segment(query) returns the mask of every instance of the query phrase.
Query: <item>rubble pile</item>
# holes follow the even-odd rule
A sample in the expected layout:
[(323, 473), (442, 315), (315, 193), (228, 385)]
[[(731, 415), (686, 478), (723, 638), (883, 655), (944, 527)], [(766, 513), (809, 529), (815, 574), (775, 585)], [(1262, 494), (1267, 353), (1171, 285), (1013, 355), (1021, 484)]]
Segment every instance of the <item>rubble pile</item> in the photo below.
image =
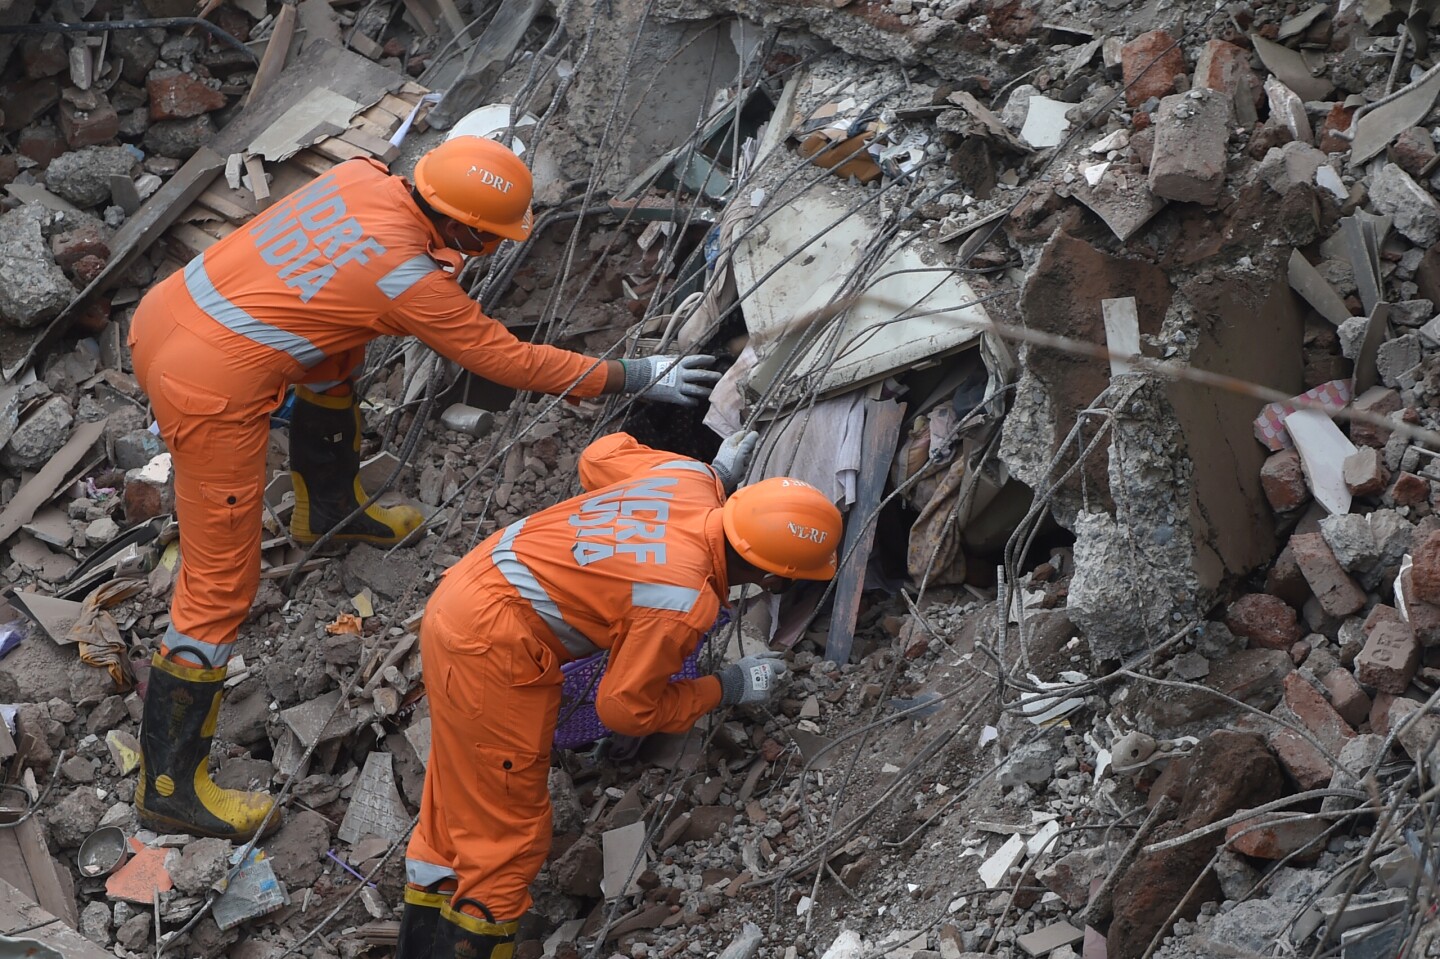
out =
[[(846, 558), (833, 590), (742, 600), (709, 640), (702, 669), (766, 645), (786, 650), (793, 678), (777, 709), (716, 712), (689, 734), (557, 749), (551, 773), (555, 839), (518, 954), (816, 959), (1201, 956), (1340, 949), (1344, 955), (1423, 954), (1434, 936), (1426, 788), (1435, 777), (1440, 630), (1440, 171), (1440, 83), (1428, 68), (1430, 28), (1388, 5), (1251, 3), (1204, 11), (1108, 3), (661, 4), (574, 5), (544, 14), (493, 64), (458, 54), (489, 49), (454, 4), (210, 3), (218, 33), (160, 29), (4, 35), (0, 336), (0, 769), (7, 784), (0, 839), (1, 935), (45, 926), (116, 956), (381, 956), (394, 947), (406, 840), (428, 762), (429, 716), (415, 627), (438, 576), (491, 532), (571, 493), (585, 443), (622, 426), (647, 442), (706, 459), (740, 425), (764, 427), (751, 477), (805, 477), (847, 509)], [(516, 333), (610, 355), (652, 347), (713, 353), (725, 374), (708, 407), (691, 413), (500, 395), (414, 346), (377, 341), (359, 382), (367, 428), (363, 484), (422, 507), (427, 524), (404, 549), (314, 553), (289, 540), (286, 408), (274, 412), (261, 591), (232, 659), (214, 757), (219, 785), (287, 792), (280, 831), (248, 846), (141, 830), (133, 809), (141, 700), (180, 561), (172, 469), (125, 350), (128, 311), (151, 284), (335, 161), (370, 155), (400, 171), (458, 123), (502, 136), (513, 123), (537, 175), (537, 238), (463, 278)], [(265, 56), (295, 39), (269, 127), (245, 126)], [(347, 86), (352, 113), (327, 125), (301, 110), (324, 82)], [(64, 10), (66, 20), (170, 15), (155, 5)], [(17, 4), (0, 12), (12, 26), (56, 19)], [(191, 161), (212, 178), (180, 196)]]

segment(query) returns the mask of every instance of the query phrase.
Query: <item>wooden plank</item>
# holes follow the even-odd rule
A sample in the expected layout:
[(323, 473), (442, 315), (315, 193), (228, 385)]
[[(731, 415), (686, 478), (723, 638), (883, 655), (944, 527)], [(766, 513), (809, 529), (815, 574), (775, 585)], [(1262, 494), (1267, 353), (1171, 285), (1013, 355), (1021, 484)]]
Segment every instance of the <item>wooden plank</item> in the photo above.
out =
[(438, 34), (438, 27), (433, 16), (420, 0), (403, 0), (405, 8), (415, 23), (416, 27), (429, 37)]
[(11, 883), (0, 880), (0, 929), (7, 930), (29, 929), (23, 936), (43, 943), (69, 959), (115, 959), (112, 955), (81, 935), (55, 915), (27, 898)]
[(407, 79), (403, 84), (398, 92), (399, 97), (411, 100), (413, 102), (418, 102), (419, 98), (433, 91), (415, 81)]
[(857, 483), (856, 501), (850, 511), (839, 556), (843, 562), (837, 574), (830, 629), (827, 637), (825, 659), (844, 665), (849, 660), (868, 562), (878, 520), (869, 521), (883, 498), (884, 486), (897, 443), (906, 405), (892, 400), (867, 400), (862, 440), (861, 468)]
[(25, 866), (29, 874), (37, 895), (37, 903), (73, 928), (77, 928), (79, 917), (75, 900), (61, 883), (57, 870), (57, 864), (48, 851), (45, 834), (37, 818), (32, 817), (11, 830), (16, 835)]
[(216, 238), (188, 224), (178, 224), (166, 233), (166, 240), (169, 252), (178, 259), (189, 260), (202, 253), (217, 242)]
[(392, 115), (386, 114), (394, 121), (394, 125), (388, 129), (383, 125), (368, 119), (364, 113), (352, 119), (351, 124), (351, 130), (358, 130), (387, 143), (390, 137), (398, 127), (400, 121)]
[(222, 216), (228, 221), (235, 224), (242, 224), (259, 212), (253, 205), (253, 198), (242, 191), (232, 191), (226, 184), (217, 182), (200, 195), (199, 201)]
[(297, 12), (294, 4), (282, 3), (280, 11), (276, 18), (275, 24), (245, 102), (246, 107), (258, 100), (268, 87), (272, 86), (284, 69), (285, 61), (294, 34)]
[(311, 148), (300, 152), (286, 161), (286, 166), (292, 166), (311, 176), (320, 176), (332, 169), (334, 165), (332, 160), (317, 153)]
[(340, 139), (363, 150), (371, 156), (387, 164), (393, 161), (399, 152), (398, 148), (390, 144), (387, 138), (380, 138), (359, 129), (353, 127), (341, 134)]
[(404, 118), (408, 117), (414, 108), (415, 104), (407, 101), (393, 94), (386, 93), (376, 104), (379, 108), (395, 115), (403, 122)]
[(396, 132), (403, 123), (402, 119), (376, 105), (358, 115), (357, 120), (361, 120), (370, 125), (377, 136), (382, 136), (387, 139)]
[(379, 60), (383, 55), (383, 46), (362, 32), (354, 30), (348, 41), (350, 47), (371, 60)]
[(255, 155), (246, 155), (244, 162), (245, 169), (250, 181), (250, 188), (256, 204), (259, 209), (265, 209), (271, 203), (271, 194), (268, 180), (265, 174), (264, 162), (262, 157)]
[(330, 137), (313, 145), (310, 149), (322, 156), (333, 160), (337, 163), (356, 158), (370, 158), (370, 153), (362, 148), (337, 137)]

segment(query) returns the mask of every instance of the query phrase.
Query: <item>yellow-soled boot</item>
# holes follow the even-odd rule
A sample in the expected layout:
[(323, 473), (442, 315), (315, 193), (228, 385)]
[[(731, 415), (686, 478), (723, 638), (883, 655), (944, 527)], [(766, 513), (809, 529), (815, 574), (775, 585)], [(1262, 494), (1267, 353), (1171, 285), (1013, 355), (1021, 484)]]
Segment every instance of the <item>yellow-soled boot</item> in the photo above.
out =
[[(489, 915), (489, 910), (474, 900), (466, 898), (455, 904), (447, 904), (442, 908), (435, 935), (432, 954), (437, 959), (513, 959), (519, 921), (495, 922)], [(468, 904), (474, 906), (486, 913), (487, 919), (477, 918), (464, 912), (463, 907)]]
[[(336, 526), (369, 498), (359, 481), (360, 449), (360, 413), (353, 391), (344, 396), (321, 394), (297, 385), (290, 429), (291, 472), (296, 502), (290, 523), (291, 536), (298, 542), (309, 545)], [(394, 545), (423, 523), (423, 515), (411, 506), (371, 506), (331, 539), (340, 542), (365, 542), (381, 545)]]
[[(220, 788), (209, 777), (209, 756), (221, 702), (226, 667), (210, 668), (194, 667), (163, 658), (158, 652), (152, 660), (142, 718), (140, 778), (133, 801), (143, 824), (163, 833), (183, 833), (244, 841), (254, 835), (272, 806), (268, 794)], [(271, 820), (272, 829), (281, 823), (278, 815)]]

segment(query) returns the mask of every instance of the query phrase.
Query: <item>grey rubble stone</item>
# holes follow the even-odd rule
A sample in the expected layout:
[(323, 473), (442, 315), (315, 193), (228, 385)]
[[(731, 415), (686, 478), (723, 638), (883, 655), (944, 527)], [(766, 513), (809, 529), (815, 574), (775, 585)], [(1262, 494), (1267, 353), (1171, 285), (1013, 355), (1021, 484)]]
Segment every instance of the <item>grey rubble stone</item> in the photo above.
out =
[[(1335, 789), (1357, 789), (1362, 791), (1361, 778), (1385, 753), (1385, 737), (1372, 734), (1361, 734), (1346, 742), (1338, 755), (1340, 763), (1335, 770), (1328, 788)], [(1340, 796), (1327, 796), (1322, 801), (1322, 811), (1337, 811), (1355, 808), (1359, 802)]]
[(1420, 337), (1413, 333), (1408, 333), (1383, 343), (1379, 348), (1376, 361), (1380, 376), (1385, 385), (1395, 389), (1402, 385), (1402, 377), (1420, 363), (1423, 357), (1423, 347)]
[(189, 843), (184, 848), (178, 860), (169, 870), (174, 886), (182, 892), (191, 895), (203, 895), (217, 882), (225, 877), (232, 845), (226, 840), (213, 838), (202, 838)]
[(1317, 168), (1328, 162), (1328, 156), (1310, 144), (1295, 139), (1281, 147), (1272, 147), (1258, 166), (1257, 173), (1272, 190), (1283, 196), (1299, 184), (1314, 185)]
[(1415, 529), (1415, 525), (1394, 509), (1382, 508), (1368, 514), (1369, 524), (1375, 541), (1380, 563), (1384, 569), (1397, 571), (1404, 558), (1410, 551)]
[(0, 275), (5, 279), (0, 285), (0, 318), (22, 329), (36, 327), (57, 315), (75, 296), (76, 290), (54, 259), (42, 232), (43, 209), (26, 205), (0, 217)]
[[(1415, 328), (1425, 325), (1435, 317), (1435, 308), (1433, 302), (1427, 299), (1411, 299), (1390, 304), (1390, 321), (1399, 326)], [(1421, 250), (1407, 251), (1407, 255), (1412, 252), (1423, 253)]]
[(110, 198), (110, 177), (115, 174), (128, 176), (137, 162), (134, 153), (123, 147), (93, 146), (65, 153), (52, 160), (45, 173), (45, 185), (53, 192), (79, 207), (92, 207), (107, 203)]
[(1376, 212), (1392, 217), (1395, 230), (1420, 247), (1430, 247), (1440, 239), (1440, 206), (1429, 191), (1416, 182), (1396, 164), (1386, 164), (1370, 181), (1369, 188), (1371, 202)]
[(760, 947), (764, 935), (761, 929), (756, 924), (747, 921), (743, 925), (741, 931), (721, 953), (719, 959), (752, 959)]
[(1022, 84), (1012, 90), (1000, 112), (1000, 121), (1017, 134), (1024, 125), (1028, 115), (1030, 100), (1032, 96), (1041, 95), (1039, 88), (1030, 84)]
[(1055, 775), (1055, 766), (1060, 757), (1058, 748), (1046, 741), (1042, 740), (1019, 746), (1003, 761), (996, 775), (996, 780), (1000, 785), (1008, 787), (1023, 784), (1041, 784), (1049, 782)]
[(115, 464), (120, 468), (126, 470), (145, 467), (155, 456), (167, 451), (162, 439), (144, 428), (131, 431), (117, 438), (114, 445)]
[(108, 946), (110, 942), (109, 932), (112, 920), (110, 908), (105, 902), (91, 901), (81, 911), (79, 919), (79, 932), (88, 939), (101, 946)]
[(1351, 317), (1351, 318), (1342, 322), (1337, 329), (1337, 333), (1340, 343), (1342, 355), (1353, 362), (1359, 357), (1366, 335), (1369, 321), (1367, 317)]
[(348, 595), (353, 595), (368, 585), (376, 596), (388, 600), (399, 600), (420, 579), (421, 571), (416, 564), (391, 562), (383, 551), (362, 543), (348, 551), (341, 563), (341, 576)]
[(122, 947), (133, 952), (143, 951), (149, 939), (150, 926), (152, 920), (149, 912), (137, 914), (128, 918), (117, 931), (115, 938), (117, 943)]
[(1217, 915), (1201, 930), (1199, 937), (1215, 949), (1214, 955), (1257, 955), (1267, 951), (1280, 936), (1290, 921), (1295, 910), (1293, 905), (1287, 902), (1268, 899), (1253, 899), (1237, 905), (1228, 912)]
[(76, 848), (97, 828), (101, 818), (107, 811), (106, 804), (98, 797), (94, 788), (82, 787), (74, 790), (45, 812), (52, 837), (61, 849)]
[(13, 471), (35, 469), (43, 465), (66, 441), (75, 418), (65, 397), (52, 396), (16, 428), (8, 443), (0, 452), (0, 464)]
[(144, 134), (143, 143), (147, 149), (162, 156), (178, 159), (187, 159), (201, 147), (211, 141), (217, 131), (208, 113), (184, 119), (158, 121), (150, 125)]
[(1232, 108), (1230, 99), (1221, 93), (1204, 88), (1197, 88), (1185, 93), (1163, 98), (1155, 117), (1155, 142), (1148, 179), (1151, 192), (1157, 196), (1176, 201), (1215, 204), (1224, 187)]
[(1377, 544), (1367, 516), (1356, 514), (1340, 514), (1323, 517), (1320, 521), (1320, 530), (1325, 541), (1342, 567), (1349, 572), (1359, 574), (1373, 571), (1380, 558)]

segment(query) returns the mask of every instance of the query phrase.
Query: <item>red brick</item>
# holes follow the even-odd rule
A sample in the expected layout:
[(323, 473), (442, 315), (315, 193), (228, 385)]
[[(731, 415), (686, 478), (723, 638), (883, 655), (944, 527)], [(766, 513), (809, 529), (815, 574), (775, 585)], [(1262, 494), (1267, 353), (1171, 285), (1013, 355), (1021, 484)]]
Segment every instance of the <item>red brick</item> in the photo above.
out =
[(73, 265), (70, 272), (73, 278), (83, 285), (87, 285), (100, 275), (107, 265), (107, 260), (95, 255), (87, 255), (78, 259)]
[(1372, 734), (1388, 736), (1390, 731), (1390, 710), (1398, 697), (1388, 693), (1378, 692), (1374, 698), (1370, 712), (1369, 721)]
[[(88, 302), (81, 307), (73, 317), (71, 328), (82, 335), (98, 335), (109, 323), (111, 304), (110, 297), (92, 296)], [(87, 280), (81, 277), (80, 266), (90, 260), (99, 262), (96, 258), (88, 257), (77, 263), (76, 278), (85, 283), (94, 278), (92, 274)]]
[(60, 100), (60, 84), (54, 77), (30, 80), (18, 80), (0, 84), (0, 112), (4, 117), (2, 129), (7, 132), (14, 132), (29, 126), (54, 106)]
[(1161, 29), (1144, 34), (1125, 44), (1121, 53), (1123, 80), (1126, 86), (1126, 101), (1132, 106), (1138, 106), (1152, 97), (1163, 97), (1174, 92), (1174, 80), (1177, 75), (1186, 73), (1186, 65), (1182, 51), (1169, 34)]
[(127, 523), (133, 524), (173, 512), (174, 508), (174, 491), (172, 482), (158, 483), (152, 482), (139, 478), (137, 469), (127, 476), (123, 494), (124, 511)]
[(1413, 630), (1406, 624), (1387, 620), (1376, 624), (1355, 662), (1356, 676), (1361, 683), (1379, 691), (1399, 695), (1404, 693), (1419, 667), (1420, 647)]
[(19, 175), (19, 165), (15, 154), (0, 154), (0, 186), (10, 183)]
[(1440, 644), (1440, 607), (1415, 599), (1412, 570), (1407, 570), (1402, 576), (1402, 587), (1406, 597), (1405, 618), (1421, 645), (1427, 647)]
[(1299, 734), (1283, 728), (1274, 728), (1266, 733), (1266, 741), (1277, 757), (1281, 765), (1302, 790), (1326, 787), (1333, 777), (1334, 768), (1321, 752)]
[(1222, 91), (1235, 100), (1241, 88), (1245, 88), (1257, 106), (1263, 97), (1263, 84), (1250, 66), (1250, 52), (1231, 43), (1216, 39), (1207, 42), (1198, 55), (1194, 77), (1194, 85)]
[(1395, 506), (1411, 506), (1428, 503), (1430, 496), (1430, 483), (1425, 478), (1415, 474), (1400, 471), (1389, 491), (1388, 498)]
[(1405, 623), (1405, 618), (1393, 607), (1383, 604), (1376, 604), (1370, 611), (1361, 626), (1367, 637), (1378, 623), (1386, 622)]
[(1297, 609), (1302, 608), (1304, 604), (1312, 595), (1309, 586), (1295, 561), (1294, 553), (1287, 543), (1267, 572), (1266, 579), (1265, 592), (1278, 597)]
[[(1399, 392), (1378, 385), (1370, 388), (1352, 403), (1352, 410), (1385, 417), (1400, 410), (1403, 406)], [(1386, 428), (1352, 420), (1349, 427), (1349, 437), (1357, 446), (1384, 447), (1389, 438), (1391, 431)], [(1348, 152), (1349, 148), (1348, 143), (1344, 148), (1344, 152)]]
[(1262, 467), (1260, 476), (1263, 490), (1272, 508), (1278, 512), (1285, 512), (1299, 507), (1310, 499), (1310, 492), (1304, 478), (1299, 455), (1294, 449), (1277, 451), (1268, 457)]
[(28, 126), (20, 132), (17, 143), (17, 152), (30, 158), (42, 169), (58, 156), (67, 151), (67, 147), (59, 131), (50, 123), (39, 123)]
[(103, 261), (108, 260), (110, 253), (108, 241), (99, 228), (93, 224), (87, 224), (51, 237), (51, 249), (56, 263), (63, 269), (69, 270), (80, 259), (87, 256), (97, 256)]
[(1388, 158), (1399, 166), (1413, 177), (1420, 177), (1436, 156), (1436, 150), (1428, 132), (1422, 128), (1411, 128), (1401, 132), (1388, 149)]
[(152, 121), (182, 119), (201, 115), (225, 107), (226, 96), (193, 75), (181, 72), (151, 74), (147, 81), (147, 88), (149, 96), (149, 116)]
[(1326, 829), (1326, 823), (1313, 819), (1297, 819), (1294, 811), (1263, 813), (1232, 825), (1226, 829), (1226, 840), (1231, 848), (1245, 855), (1271, 860), (1281, 860), (1293, 855), (1299, 862), (1316, 859), (1325, 846), (1322, 836)]
[(1335, 103), (1322, 123), (1319, 133), (1319, 149), (1326, 153), (1348, 153), (1351, 147), (1351, 142), (1340, 134), (1349, 130), (1356, 107), (1346, 107), (1343, 103)]
[(1440, 604), (1440, 531), (1433, 530), (1417, 540), (1412, 547), (1411, 581), (1413, 596), (1416, 600), (1434, 604)]
[(1384, 490), (1389, 478), (1389, 474), (1377, 449), (1367, 446), (1360, 446), (1355, 453), (1347, 457), (1343, 465), (1344, 482), (1351, 493), (1357, 496), (1369, 496), (1377, 494)]
[(1225, 615), (1225, 625), (1237, 636), (1249, 640), (1252, 647), (1287, 650), (1302, 638), (1302, 632), (1295, 609), (1278, 597), (1266, 594), (1253, 593), (1242, 596), (1229, 606)]
[(20, 59), (26, 77), (32, 79), (56, 76), (69, 70), (69, 59), (63, 35), (57, 33), (26, 37), (20, 46)]
[(83, 110), (69, 102), (62, 101), (60, 105), (60, 127), (67, 144), (73, 149), (102, 144), (115, 138), (119, 132), (120, 122), (118, 113), (102, 95), (93, 109)]
[(1342, 668), (1334, 668), (1320, 680), (1330, 694), (1330, 700), (1335, 709), (1346, 722), (1356, 727), (1365, 722), (1369, 715), (1372, 705), (1370, 697), (1366, 694), (1349, 670)]
[(1292, 661), (1297, 667), (1301, 665), (1309, 655), (1312, 650), (1312, 646), (1308, 640), (1302, 639), (1289, 649), (1289, 653)]
[(1354, 730), (1324, 696), (1299, 672), (1291, 672), (1283, 680), (1284, 696), (1283, 702), (1301, 723), (1313, 733), (1323, 746), (1337, 756), (1345, 743), (1356, 735)]
[(1295, 534), (1290, 540), (1297, 564), (1324, 611), (1331, 616), (1344, 617), (1359, 611), (1366, 603), (1366, 593), (1341, 566), (1320, 533)]

